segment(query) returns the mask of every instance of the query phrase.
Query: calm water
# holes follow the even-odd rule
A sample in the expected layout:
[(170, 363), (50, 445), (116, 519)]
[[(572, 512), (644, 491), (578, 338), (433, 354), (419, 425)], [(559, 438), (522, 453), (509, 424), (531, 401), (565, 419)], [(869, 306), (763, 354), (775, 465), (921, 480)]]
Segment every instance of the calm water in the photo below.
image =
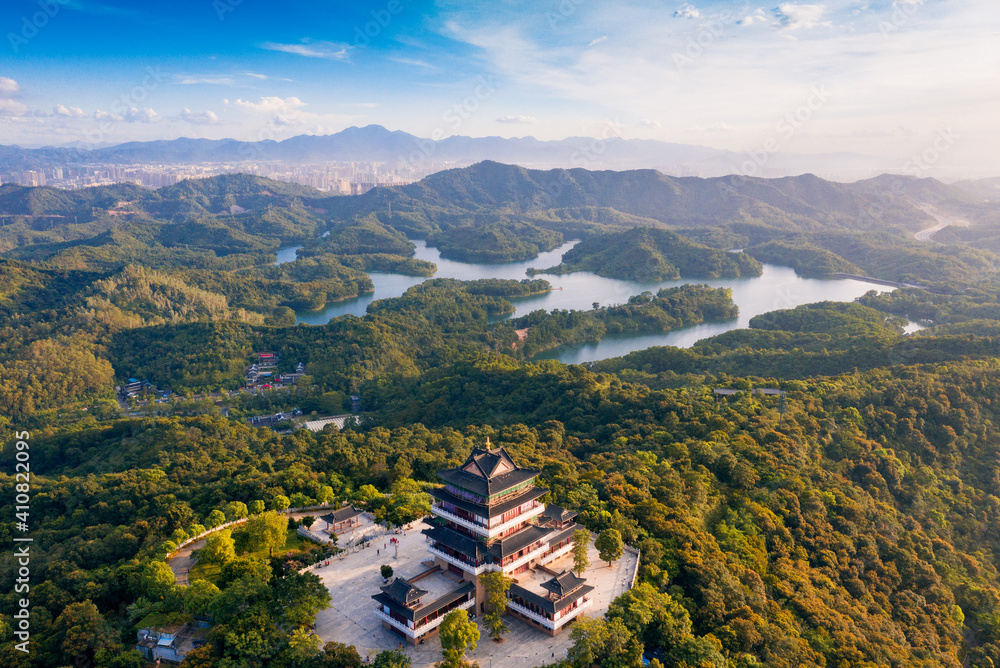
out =
[(279, 265), (285, 263), (295, 261), (297, 258), (296, 251), (304, 247), (300, 246), (295, 246), (293, 247), (287, 247), (279, 249), (276, 253), (277, 257), (275, 265)]
[(908, 324), (903, 327), (905, 334), (911, 334), (928, 328), (929, 325), (922, 324), (918, 322), (913, 321), (909, 321)]
[[(453, 278), (467, 280), (486, 278), (503, 278), (520, 280), (527, 277), (526, 272), (529, 267), (547, 268), (559, 264), (563, 254), (577, 242), (569, 242), (552, 251), (541, 254), (533, 260), (523, 262), (496, 264), (475, 264), (458, 262), (442, 258), (437, 248), (427, 246), (424, 240), (412, 240), (416, 246), (415, 258), (433, 262), (439, 267), (433, 278)], [(365, 315), (367, 306), (374, 300), (401, 296), (408, 288), (424, 282), (427, 278), (381, 273), (369, 273), (374, 285), (374, 292), (355, 298), (334, 303), (319, 311), (297, 313), (298, 322), (314, 325), (323, 324), (340, 315), (351, 314), (359, 316)], [(583, 308), (580, 306), (556, 306), (546, 307), (540, 306), (535, 308)], [(519, 314), (527, 313), (517, 304)], [(555, 285), (550, 277), (543, 277)], [(632, 293), (626, 293), (624, 300)]]
[[(762, 276), (753, 278), (704, 280), (690, 279), (645, 283), (606, 278), (587, 272), (558, 276), (540, 275), (555, 288), (547, 294), (513, 301), (518, 316), (540, 309), (548, 311), (559, 309), (590, 310), (595, 302), (605, 306), (626, 303), (629, 297), (647, 290), (655, 293), (659, 288), (695, 283), (732, 288), (734, 301), (740, 308), (740, 317), (724, 322), (699, 325), (667, 333), (606, 339), (594, 345), (556, 349), (540, 355), (538, 359), (556, 359), (568, 363), (578, 363), (615, 357), (653, 346), (689, 347), (699, 340), (734, 329), (747, 327), (751, 318), (762, 313), (822, 301), (852, 301), (871, 289), (886, 293), (890, 288), (854, 280), (824, 280), (798, 277), (793, 269), (765, 264)], [(577, 242), (569, 242), (552, 251), (525, 262), (497, 264), (478, 264), (458, 262), (441, 258), (439, 251), (416, 239), (416, 258), (434, 262), (439, 268), (434, 278), (454, 278), (468, 280), (483, 278), (525, 279), (529, 267), (543, 268), (558, 265), (563, 254)], [(298, 313), (298, 322), (309, 324), (323, 324), (335, 317), (347, 314), (364, 315), (369, 304), (376, 299), (398, 297), (410, 287), (422, 283), (426, 278), (373, 273), (374, 293), (335, 303), (320, 311)]]

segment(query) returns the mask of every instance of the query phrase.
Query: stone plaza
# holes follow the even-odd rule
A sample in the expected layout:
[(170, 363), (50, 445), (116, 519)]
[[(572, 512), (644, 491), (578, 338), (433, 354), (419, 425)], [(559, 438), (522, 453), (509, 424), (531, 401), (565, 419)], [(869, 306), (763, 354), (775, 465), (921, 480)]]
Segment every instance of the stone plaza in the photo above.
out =
[[(394, 576), (409, 578), (428, 569), (428, 538), (420, 532), (429, 526), (417, 521), (405, 531), (374, 538), (367, 548), (355, 549), (332, 560), (329, 566), (316, 566), (309, 570), (320, 577), (331, 593), (332, 605), (317, 616), (317, 633), (324, 643), (331, 641), (354, 645), (363, 657), (372, 657), (382, 650), (400, 648), (412, 659), (415, 668), (424, 668), (441, 660), (440, 640), (435, 635), (422, 644), (411, 646), (399, 635), (384, 628), (376, 613), (377, 603), (371, 598), (383, 583), (379, 567), (386, 563), (394, 569)], [(478, 662), (482, 668), (527, 668), (547, 664), (563, 658), (570, 645), (570, 627), (551, 637), (508, 614), (504, 618), (510, 630), (502, 643), (491, 642), (479, 618), (481, 638), (476, 649), (466, 656)], [(638, 567), (638, 553), (627, 547), (623, 556), (610, 567), (599, 559), (592, 537), (589, 553), (590, 566), (584, 573), (587, 582), (595, 587), (590, 596), (593, 602), (586, 612), (588, 617), (602, 617), (611, 601), (632, 586)], [(573, 557), (568, 553), (547, 565), (554, 571), (571, 570)], [(517, 579), (537, 577), (535, 572), (520, 575)], [(447, 573), (437, 573), (434, 578), (448, 578)], [(390, 543), (390, 538), (397, 538), (397, 544)]]

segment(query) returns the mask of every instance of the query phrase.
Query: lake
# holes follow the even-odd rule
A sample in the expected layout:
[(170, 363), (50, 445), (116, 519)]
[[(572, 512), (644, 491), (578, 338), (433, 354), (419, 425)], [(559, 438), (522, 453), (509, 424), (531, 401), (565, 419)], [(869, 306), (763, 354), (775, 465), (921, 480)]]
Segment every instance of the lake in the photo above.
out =
[[(746, 328), (751, 318), (762, 313), (822, 301), (852, 301), (872, 289), (887, 293), (891, 288), (850, 279), (826, 280), (800, 277), (790, 268), (764, 264), (762, 276), (737, 279), (684, 279), (646, 283), (600, 277), (588, 271), (559, 276), (538, 275), (552, 284), (553, 290), (545, 294), (512, 301), (518, 316), (537, 310), (591, 310), (595, 302), (603, 306), (626, 303), (629, 297), (647, 290), (655, 293), (658, 289), (692, 283), (732, 288), (734, 302), (740, 307), (740, 317), (724, 322), (704, 324), (664, 333), (605, 339), (596, 344), (570, 348), (559, 348), (540, 355), (535, 359), (554, 359), (573, 364), (615, 357), (653, 346), (689, 347), (699, 340), (738, 328)], [(453, 278), (465, 280), (488, 278), (525, 279), (529, 267), (544, 268), (559, 264), (563, 254), (578, 242), (572, 241), (528, 261), (497, 264), (482, 264), (459, 262), (442, 258), (439, 251), (416, 239), (416, 258), (433, 262), (439, 266), (434, 278)], [(410, 287), (422, 283), (426, 278), (372, 272), (375, 292), (335, 303), (320, 311), (297, 313), (298, 322), (313, 325), (324, 324), (334, 318), (345, 314), (364, 315), (369, 304), (376, 299), (399, 297)]]
[(279, 249), (276, 253), (277, 258), (274, 264), (278, 265), (289, 262), (295, 261), (297, 258), (297, 251), (304, 247), (300, 246), (295, 246), (293, 247), (287, 247)]

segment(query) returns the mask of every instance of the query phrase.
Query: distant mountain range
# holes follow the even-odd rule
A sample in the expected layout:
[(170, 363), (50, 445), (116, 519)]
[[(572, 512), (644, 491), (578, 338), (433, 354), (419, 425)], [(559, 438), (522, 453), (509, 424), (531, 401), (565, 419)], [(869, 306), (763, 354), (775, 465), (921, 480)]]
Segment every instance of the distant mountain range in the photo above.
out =
[[(302, 186), (239, 173), (189, 180), (153, 191), (130, 183), (71, 190), (3, 184), (0, 188), (0, 219), (14, 224), (0, 225), (0, 247), (9, 258), (47, 260), (62, 266), (97, 266), (111, 268), (158, 253), (163, 265), (231, 267), (242, 256), (272, 252), (280, 245), (304, 245), (303, 256), (386, 253), (405, 263), (410, 247), (407, 237), (423, 239), (453, 260), (498, 262), (529, 259), (569, 238), (587, 239), (591, 249), (610, 249), (609, 253), (590, 252), (574, 266), (613, 276), (643, 275), (621, 258), (644, 254), (661, 274), (681, 261), (721, 263), (708, 250), (742, 249), (761, 262), (791, 266), (811, 276), (845, 272), (904, 282), (974, 281), (1000, 264), (1000, 205), (982, 195), (997, 189), (993, 179), (950, 186), (934, 179), (886, 175), (850, 183), (836, 183), (810, 174), (774, 179), (729, 177), (672, 177), (653, 170), (530, 169), (486, 160), (468, 167), (445, 170), (408, 185), (376, 188), (360, 196), (339, 196)], [(634, 227), (668, 229), (688, 241), (675, 243), (635, 232), (633, 238), (618, 235)], [(972, 225), (941, 230), (931, 242), (926, 234), (944, 215)], [(208, 255), (186, 256), (188, 245), (212, 252)]]
[[(652, 170), (598, 171), (579, 169), (536, 170), (486, 160), (468, 167), (441, 171), (410, 185), (388, 188), (377, 188), (362, 196), (330, 198), (323, 205), (342, 220), (388, 210), (397, 213), (415, 211), (434, 219), (465, 216), (487, 216), (493, 211), (536, 218), (554, 215), (561, 219), (592, 218), (598, 209), (677, 226), (711, 226), (754, 219), (774, 225), (818, 229), (829, 226), (857, 229), (895, 225), (905, 229), (920, 230), (932, 220), (917, 204), (928, 203), (975, 218), (982, 215), (982, 182), (965, 182), (965, 188), (948, 185), (932, 178), (886, 175), (850, 183), (837, 183), (809, 174), (774, 179), (729, 177), (674, 177)], [(638, 220), (620, 222), (624, 227), (643, 223)]]
[[(700, 146), (639, 139), (573, 137), (546, 142), (530, 137), (518, 138), (453, 136), (436, 141), (370, 124), (364, 128), (352, 127), (331, 135), (302, 135), (279, 141), (244, 142), (233, 139), (180, 139), (125, 143), (88, 150), (66, 147), (27, 149), (14, 146), (0, 146), (0, 170), (21, 170), (77, 163), (159, 164), (280, 160), (289, 162), (366, 161), (405, 163), (419, 169), (441, 164), (470, 165), (485, 159), (537, 168), (638, 169), (649, 168), (673, 175), (718, 176), (751, 171), (745, 167), (750, 155)], [(809, 172), (843, 180), (852, 180), (897, 167), (890, 159), (853, 153), (835, 153), (806, 155), (776, 152), (767, 156), (762, 166), (753, 165), (753, 176), (783, 176)]]

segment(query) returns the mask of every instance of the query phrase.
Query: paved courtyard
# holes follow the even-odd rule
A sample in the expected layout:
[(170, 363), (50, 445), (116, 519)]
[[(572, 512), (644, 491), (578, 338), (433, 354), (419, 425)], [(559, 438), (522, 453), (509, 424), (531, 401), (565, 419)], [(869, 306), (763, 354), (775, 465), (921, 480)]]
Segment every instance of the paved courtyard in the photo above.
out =
[[(389, 535), (378, 539), (371, 546), (331, 561), (330, 565), (311, 568), (331, 591), (332, 605), (317, 616), (317, 632), (323, 642), (333, 641), (354, 645), (362, 656), (373, 656), (380, 651), (402, 646), (413, 662), (414, 668), (426, 668), (441, 659), (440, 643), (436, 635), (423, 645), (411, 646), (394, 632), (384, 629), (375, 614), (376, 603), (371, 597), (383, 583), (378, 567), (388, 563), (399, 577), (412, 577), (425, 570), (432, 557), (427, 550), (428, 540), (419, 531), (428, 525), (417, 521), (406, 533)], [(508, 615), (506, 621), (510, 630), (502, 644), (492, 643), (480, 622), (481, 638), (476, 649), (468, 655), (484, 668), (528, 668), (549, 663), (563, 656), (570, 645), (569, 630), (565, 629), (554, 638)], [(637, 567), (637, 554), (629, 551), (609, 568), (600, 558), (591, 543), (589, 557), (592, 565), (583, 575), (596, 589), (590, 594), (594, 602), (585, 614), (592, 617), (602, 617), (612, 600), (628, 588)], [(572, 557), (568, 554), (546, 566), (558, 572), (572, 567)], [(399, 539), (398, 550), (387, 542), (391, 536)]]

